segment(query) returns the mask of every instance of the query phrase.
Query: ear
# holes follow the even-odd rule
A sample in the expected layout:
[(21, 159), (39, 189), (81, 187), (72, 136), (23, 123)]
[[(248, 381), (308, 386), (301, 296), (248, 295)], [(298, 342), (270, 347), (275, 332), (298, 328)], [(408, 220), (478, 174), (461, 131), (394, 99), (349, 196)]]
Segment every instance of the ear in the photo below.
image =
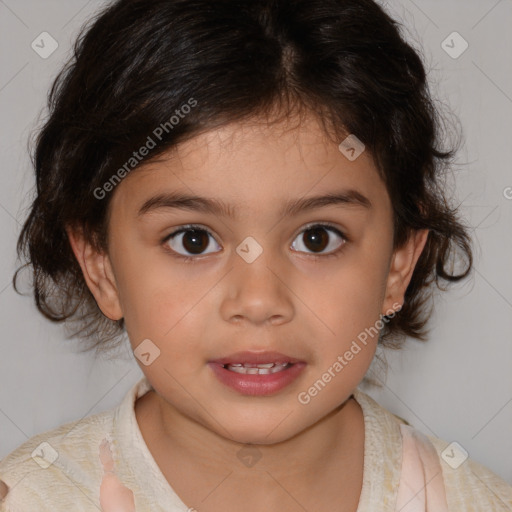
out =
[(389, 314), (391, 310), (397, 310), (397, 304), (403, 305), (405, 292), (410, 282), (417, 262), (425, 246), (428, 236), (429, 231), (428, 229), (414, 231), (402, 247), (396, 249), (392, 256), (387, 280), (385, 297), (382, 314), (384, 315)]
[(107, 253), (99, 252), (88, 242), (84, 238), (82, 229), (65, 228), (74, 254), (81, 268), (87, 285), (104, 315), (112, 320), (118, 320), (123, 317), (123, 313), (120, 304), (118, 291), (109, 256)]

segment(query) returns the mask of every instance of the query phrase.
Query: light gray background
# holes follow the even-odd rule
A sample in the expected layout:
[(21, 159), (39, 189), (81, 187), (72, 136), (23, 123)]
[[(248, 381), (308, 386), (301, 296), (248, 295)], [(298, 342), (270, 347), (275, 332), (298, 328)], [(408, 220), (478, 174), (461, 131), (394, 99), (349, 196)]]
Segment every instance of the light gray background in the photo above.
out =
[[(512, 0), (462, 1), (402, 0), (387, 2), (387, 9), (405, 23), (410, 38), (424, 53), (434, 93), (459, 116), (466, 141), (459, 155), (455, 184), (462, 214), (473, 227), (472, 234), (477, 245), (474, 279), (438, 298), (428, 343), (410, 341), (401, 352), (387, 354), (390, 367), (385, 388), (367, 390), (380, 403), (424, 432), (462, 445), (473, 459), (483, 464), (512, 484), (512, 270), (512, 188), (512, 101)], [(1, 137), (0, 200), (1, 259), (0, 278), (0, 318), (2, 327), (0, 365), (0, 458), (32, 436), (67, 422), (114, 407), (142, 374), (126, 344), (117, 361), (95, 360), (91, 354), (78, 354), (74, 341), (66, 341), (61, 326), (50, 323), (37, 312), (31, 298), (17, 295), (10, 284), (16, 266), (15, 245), (34, 182), (26, 145), (28, 137), (43, 109), (50, 82), (69, 53), (70, 45), (81, 24), (105, 2), (78, 0), (0, 0), (1, 67), (0, 72)], [(59, 48), (47, 59), (42, 59), (31, 49), (31, 42), (45, 30), (59, 42)], [(455, 60), (441, 48), (441, 42), (455, 30), (470, 44), (467, 50)]]

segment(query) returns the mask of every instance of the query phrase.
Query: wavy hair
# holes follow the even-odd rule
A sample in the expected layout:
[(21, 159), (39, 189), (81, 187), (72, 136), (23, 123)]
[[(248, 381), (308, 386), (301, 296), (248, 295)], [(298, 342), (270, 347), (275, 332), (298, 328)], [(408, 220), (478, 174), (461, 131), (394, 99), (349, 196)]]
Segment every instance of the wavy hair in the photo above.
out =
[[(117, 346), (124, 331), (124, 320), (113, 321), (104, 316), (87, 286), (67, 237), (65, 226), (79, 226), (92, 246), (106, 252), (109, 197), (99, 200), (95, 191), (111, 178), (153, 131), (194, 97), (198, 104), (171, 129), (163, 131), (150, 159), (201, 133), (260, 115), (268, 115), (268, 121), (289, 118), (295, 113), (315, 113), (332, 140), (339, 142), (348, 134), (355, 134), (370, 151), (388, 190), (393, 208), (395, 249), (401, 246), (413, 230), (430, 229), (428, 239), (405, 294), (405, 302), (399, 314), (388, 319), (378, 342), (383, 346), (398, 348), (406, 336), (425, 340), (434, 282), (439, 288), (468, 276), (473, 266), (470, 236), (446, 196), (445, 171), (452, 161), (457, 148), (442, 148), (444, 120), (430, 93), (422, 57), (402, 35), (402, 26), (372, 0), (145, 0), (119, 0), (108, 5), (83, 27), (74, 45), (73, 55), (57, 76), (48, 95), (48, 117), (37, 133), (32, 157), (36, 181), (36, 193), (18, 239), (17, 253), (27, 261), (13, 276), (14, 289), (19, 270), (30, 267), (36, 308), (49, 320), (75, 325), (72, 332), (98, 351)], [(452, 258), (462, 258), (464, 269), (456, 273)]]

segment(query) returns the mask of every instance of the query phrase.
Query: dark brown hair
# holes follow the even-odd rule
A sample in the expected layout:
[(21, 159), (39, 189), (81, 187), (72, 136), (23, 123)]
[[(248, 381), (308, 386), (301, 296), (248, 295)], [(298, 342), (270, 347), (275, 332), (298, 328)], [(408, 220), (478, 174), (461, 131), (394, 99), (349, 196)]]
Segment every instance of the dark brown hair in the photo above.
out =
[[(123, 168), (135, 151), (153, 137), (150, 160), (200, 133), (259, 115), (267, 115), (269, 121), (289, 118), (295, 113), (315, 113), (329, 136), (338, 143), (349, 134), (355, 134), (371, 153), (388, 190), (394, 210), (394, 248), (400, 247), (414, 229), (430, 229), (428, 240), (406, 291), (404, 308), (385, 323), (379, 343), (398, 349), (405, 336), (425, 340), (433, 287), (465, 278), (472, 270), (472, 253), (469, 235), (445, 196), (445, 172), (457, 150), (441, 148), (443, 118), (431, 97), (421, 56), (405, 39), (400, 25), (372, 0), (120, 0), (109, 5), (83, 28), (74, 46), (74, 54), (55, 80), (48, 97), (49, 115), (37, 137), (33, 160), (36, 178), (36, 194), (18, 240), (18, 257), (24, 256), (27, 262), (13, 277), (15, 289), (17, 273), (28, 265), (32, 268), (35, 303), (40, 312), (51, 320), (77, 323), (74, 333), (99, 352), (123, 340), (124, 320), (112, 321), (103, 315), (87, 287), (64, 230), (67, 225), (79, 226), (93, 246), (106, 252), (109, 197), (99, 198), (97, 192)], [(455, 274), (453, 258), (460, 252), (465, 269)], [(185, 109), (194, 100), (198, 106)]]

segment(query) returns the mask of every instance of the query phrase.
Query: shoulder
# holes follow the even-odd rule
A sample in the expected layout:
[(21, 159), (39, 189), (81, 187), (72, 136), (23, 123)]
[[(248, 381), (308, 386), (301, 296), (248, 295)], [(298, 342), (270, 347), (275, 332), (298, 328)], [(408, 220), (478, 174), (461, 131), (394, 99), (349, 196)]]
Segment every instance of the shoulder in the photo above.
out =
[(8, 489), (4, 500), (0, 502), (0, 510), (7, 512), (31, 510), (45, 511), (54, 510), (56, 505), (69, 510), (80, 511), (91, 510), (97, 501), (91, 490), (99, 488), (102, 476), (102, 470), (99, 452), (101, 441), (112, 432), (113, 420), (115, 409), (64, 424), (56, 428), (34, 436), (25, 442), (0, 461), (0, 480), (4, 482)]
[(441, 464), (447, 499), (450, 510), (469, 512), (485, 510), (502, 511), (512, 511), (512, 487), (489, 469), (467, 456), (467, 452), (455, 442), (449, 443), (441, 439), (431, 436), (426, 436), (435, 448)]
[(357, 388), (353, 395), (361, 405), (365, 418), (365, 428), (370, 433), (376, 429), (378, 433), (378, 442), (386, 445), (386, 451), (382, 451), (388, 465), (397, 466), (394, 476), (404, 483), (403, 488), (410, 487), (419, 478), (424, 481), (418, 484), (421, 491), (415, 494), (425, 495), (423, 499), (427, 500), (430, 488), (430, 498), (435, 500), (444, 495), (449, 510), (460, 512), (479, 512), (483, 510), (502, 511), (512, 511), (512, 487), (486, 467), (468, 457), (463, 448), (455, 443), (450, 443), (433, 436), (426, 435), (383, 407), (370, 396)]

